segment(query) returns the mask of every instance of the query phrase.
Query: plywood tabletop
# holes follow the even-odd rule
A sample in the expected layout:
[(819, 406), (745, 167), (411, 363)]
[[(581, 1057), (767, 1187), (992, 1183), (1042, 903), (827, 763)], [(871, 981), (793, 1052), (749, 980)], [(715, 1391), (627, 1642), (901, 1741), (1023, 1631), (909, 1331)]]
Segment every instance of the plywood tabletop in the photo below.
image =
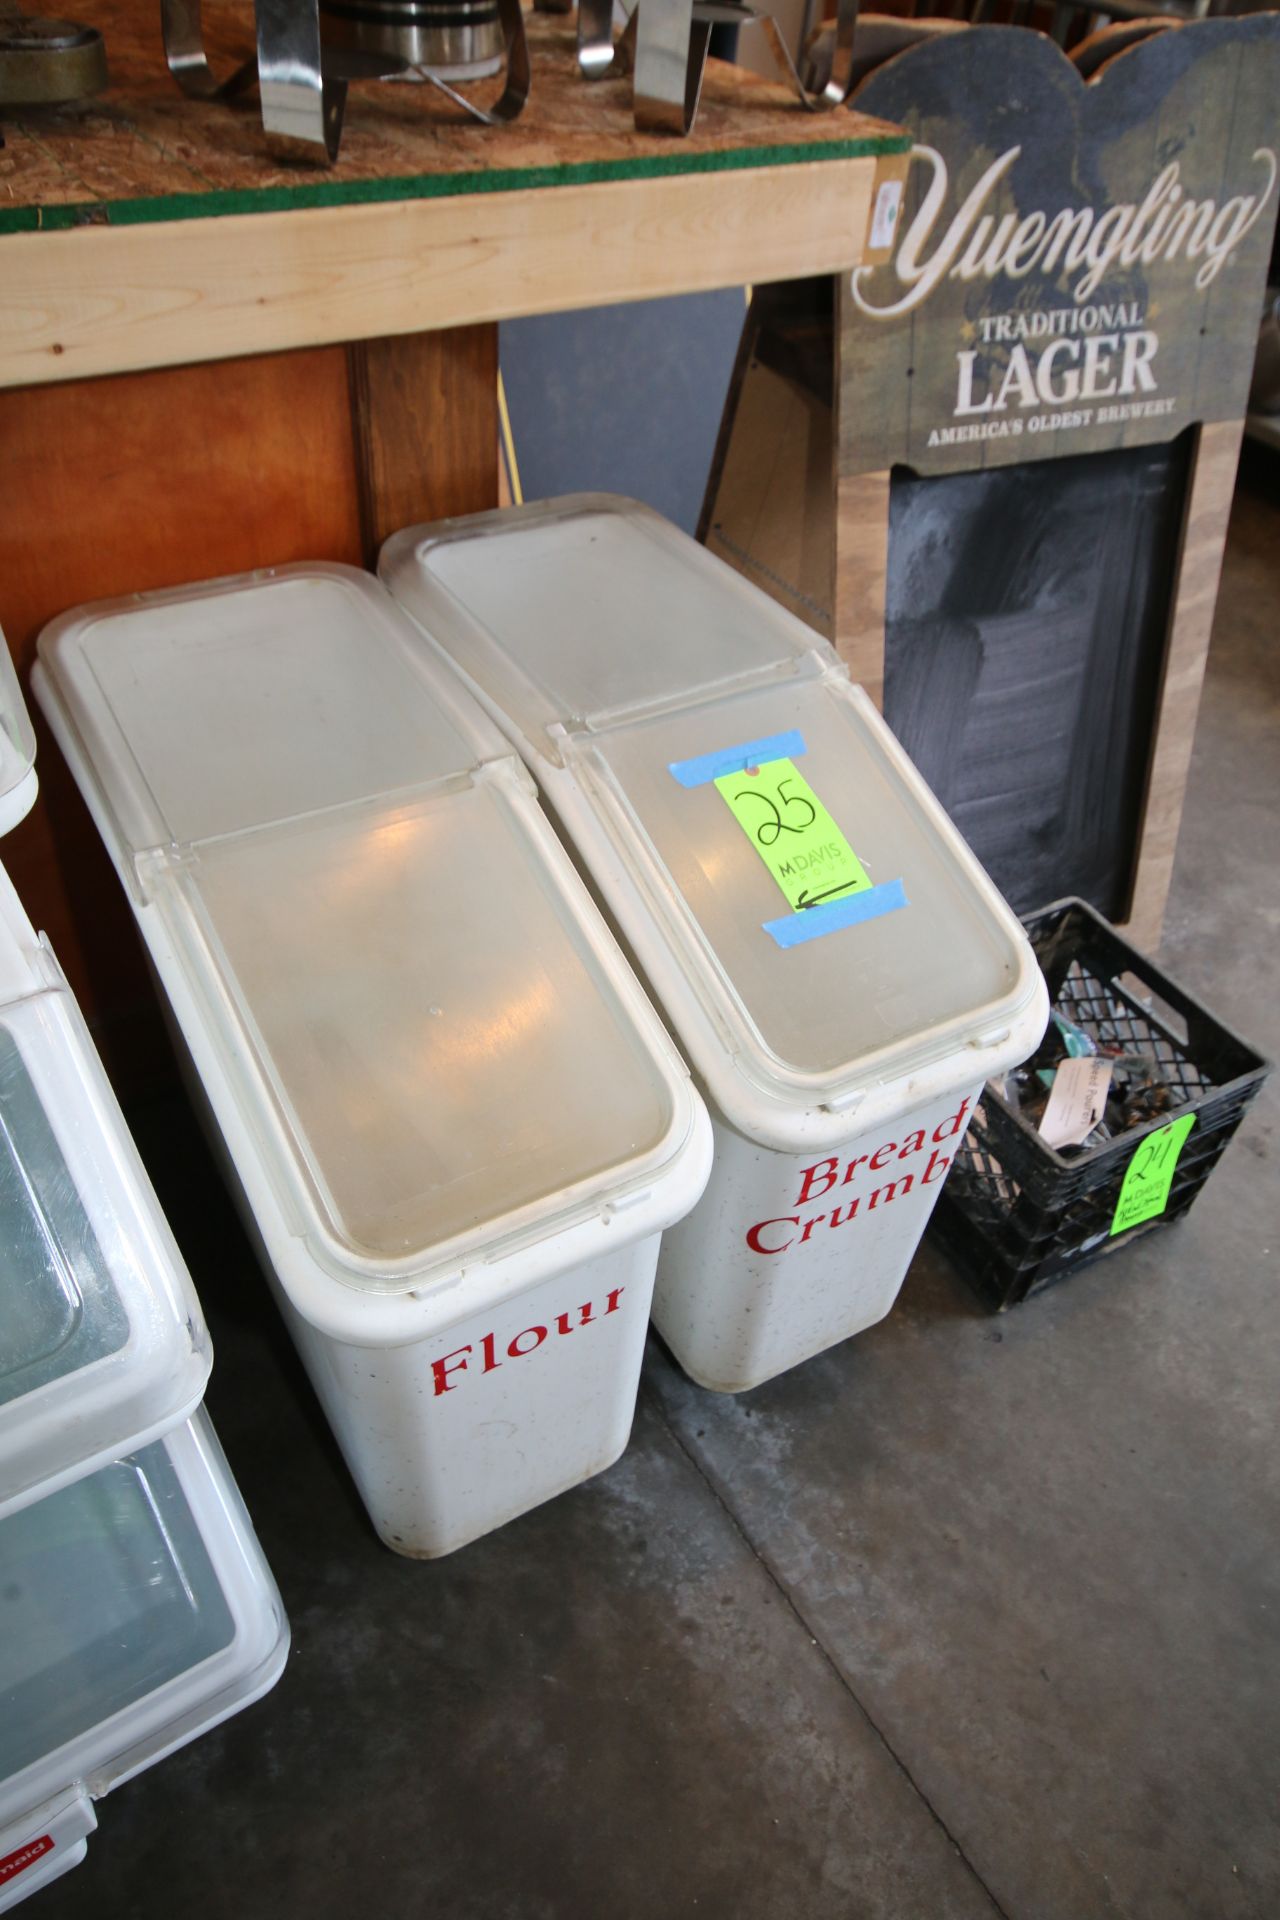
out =
[[(512, 126), (487, 129), (421, 83), (353, 86), (339, 159), (332, 169), (280, 164), (267, 154), (254, 92), (235, 106), (185, 99), (164, 65), (157, 0), (83, 2), (75, 9), (105, 30), (112, 86), (90, 104), (10, 118), (0, 159), (0, 388), (377, 337), (849, 269), (863, 260), (877, 182), (903, 173), (909, 142), (899, 130), (844, 110), (809, 115), (783, 87), (712, 62), (695, 133), (683, 140), (635, 132), (628, 82), (586, 82), (577, 74), (573, 30), (547, 16), (530, 16), (534, 82), (527, 112)], [(211, 48), (227, 61), (250, 48), (247, 8), (206, 0)]]
[[(71, 10), (102, 29), (112, 80), (107, 92), (80, 106), (0, 116), (7, 144), (0, 152), (0, 234), (333, 207), (500, 191), (523, 190), (874, 157), (905, 148), (900, 131), (852, 112), (807, 114), (786, 88), (720, 62), (711, 62), (694, 133), (684, 140), (634, 131), (628, 81), (585, 82), (575, 69), (573, 25), (550, 15), (530, 14), (533, 90), (524, 114), (509, 127), (483, 128), (437, 91), (420, 83), (364, 83), (351, 87), (339, 159), (331, 169), (284, 164), (266, 152), (255, 89), (233, 104), (187, 99), (165, 68), (157, 0), (86, 0)], [(237, 0), (205, 0), (206, 28), (216, 70), (227, 71), (253, 50), (252, 11)], [(497, 94), (496, 80), (476, 95)]]

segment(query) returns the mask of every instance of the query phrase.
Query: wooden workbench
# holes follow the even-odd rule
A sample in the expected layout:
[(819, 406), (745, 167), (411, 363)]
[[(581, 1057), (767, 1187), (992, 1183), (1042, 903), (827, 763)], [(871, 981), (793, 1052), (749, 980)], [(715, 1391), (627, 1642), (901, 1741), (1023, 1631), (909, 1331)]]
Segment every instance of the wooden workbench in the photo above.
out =
[[(334, 168), (283, 167), (267, 154), (254, 92), (235, 105), (186, 100), (166, 72), (155, 0), (84, 2), (73, 10), (104, 30), (113, 84), (87, 105), (5, 120), (0, 183), (0, 619), (24, 681), (41, 627), (62, 609), (89, 600), (307, 558), (369, 563), (395, 526), (497, 504), (497, 319), (850, 269), (862, 259), (877, 172), (904, 168), (907, 136), (855, 113), (807, 114), (783, 87), (711, 62), (696, 130), (684, 141), (634, 132), (628, 82), (585, 83), (576, 72), (572, 26), (531, 15), (532, 95), (524, 116), (508, 128), (485, 129), (422, 84), (353, 86)], [(48, 930), (120, 1089), (140, 1093), (169, 1070), (130, 917), (54, 742), (40, 731), (38, 807), (0, 851), (34, 920)], [(226, 67), (252, 46), (250, 10), (204, 0), (211, 46)]]
[[(235, 106), (186, 100), (166, 72), (155, 5), (144, 27), (119, 2), (90, 12), (105, 29), (114, 85), (99, 101), (10, 123), (0, 162), (0, 386), (435, 328), (846, 268), (860, 257), (877, 157), (904, 150), (904, 136), (858, 114), (806, 114), (783, 87), (712, 62), (695, 131), (684, 141), (635, 132), (627, 81), (586, 84), (576, 72), (573, 30), (545, 15), (530, 16), (534, 88), (525, 114), (509, 127), (485, 129), (421, 83), (353, 86), (340, 155), (332, 170), (280, 166), (267, 155), (254, 92)], [(210, 8), (224, 65), (249, 48), (249, 18), (241, 8)]]

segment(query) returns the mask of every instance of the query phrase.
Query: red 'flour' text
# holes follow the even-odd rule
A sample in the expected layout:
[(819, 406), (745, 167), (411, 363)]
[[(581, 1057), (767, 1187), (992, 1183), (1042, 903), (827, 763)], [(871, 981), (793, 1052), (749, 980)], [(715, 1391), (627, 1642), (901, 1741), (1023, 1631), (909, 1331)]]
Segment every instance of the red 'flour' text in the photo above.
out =
[(463, 1383), (455, 1376), (465, 1373), (489, 1374), (508, 1363), (522, 1359), (538, 1351), (547, 1341), (565, 1337), (617, 1311), (624, 1288), (618, 1287), (607, 1294), (603, 1312), (597, 1316), (593, 1302), (559, 1313), (550, 1326), (537, 1324), (524, 1328), (501, 1346), (496, 1333), (486, 1332), (477, 1345), (469, 1343), (431, 1362), (435, 1398), (452, 1391)]
[[(779, 1216), (756, 1223), (745, 1233), (748, 1246), (757, 1254), (774, 1255), (811, 1242), (817, 1229), (842, 1227), (910, 1193), (917, 1182), (922, 1189), (943, 1181), (953, 1155), (941, 1151), (942, 1143), (962, 1135), (970, 1103), (967, 1097), (954, 1115), (946, 1118), (931, 1132), (916, 1128), (900, 1140), (888, 1140), (871, 1152), (855, 1155), (847, 1161), (833, 1155), (802, 1169), (794, 1205), (800, 1210), (829, 1194), (840, 1194), (835, 1204), (822, 1211)], [(887, 1172), (892, 1161), (896, 1170), (873, 1188), (845, 1196), (842, 1190), (854, 1184), (860, 1169), (867, 1169), (862, 1178)], [(924, 1168), (897, 1172), (896, 1164), (924, 1154), (930, 1148)]]

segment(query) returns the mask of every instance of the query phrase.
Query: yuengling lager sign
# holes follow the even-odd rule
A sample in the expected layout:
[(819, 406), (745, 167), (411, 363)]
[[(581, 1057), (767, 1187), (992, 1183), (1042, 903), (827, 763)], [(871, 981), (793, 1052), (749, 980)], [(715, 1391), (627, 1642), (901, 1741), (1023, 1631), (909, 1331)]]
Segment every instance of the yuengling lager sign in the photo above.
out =
[(981, 27), (922, 44), (875, 72), (855, 98), (859, 109), (905, 124), (915, 137), (906, 187), (886, 185), (879, 218), (895, 221), (895, 244), (886, 263), (853, 271), (842, 296), (842, 471), (878, 470), (901, 460), (923, 471), (942, 471), (1169, 438), (1193, 421), (1237, 417), (1243, 410), (1280, 186), (1275, 102), (1280, 96), (1280, 19), (1255, 16), (1164, 31), (1120, 56), (1086, 85), (1057, 46), (1039, 34)]

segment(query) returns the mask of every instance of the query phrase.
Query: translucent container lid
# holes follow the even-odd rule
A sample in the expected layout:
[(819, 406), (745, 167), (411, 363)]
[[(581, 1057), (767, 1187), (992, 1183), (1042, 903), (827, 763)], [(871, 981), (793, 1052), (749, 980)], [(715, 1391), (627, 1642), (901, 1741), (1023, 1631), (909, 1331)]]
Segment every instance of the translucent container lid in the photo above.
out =
[[(639, 961), (674, 1018), (682, 978), (745, 1081), (770, 1098), (794, 1105), (830, 1104), (961, 1049), (1035, 1001), (1042, 988), (1025, 936), (832, 648), (763, 594), (645, 507), (590, 495), (399, 534), (384, 549), (381, 574), (430, 640), (459, 666), (544, 782), (571, 837), (588, 806), (661, 933), (644, 947), (631, 927)], [(812, 934), (838, 916), (797, 911), (709, 775), (717, 765), (736, 770), (788, 757), (863, 867), (869, 911)], [(662, 977), (664, 945), (681, 979)]]
[(629, 500), (590, 494), (398, 533), (384, 545), (378, 570), (397, 599), (429, 628), (450, 601), (457, 616), (436, 637), (475, 683), (500, 704), (533, 752), (558, 762), (561, 730), (599, 732), (627, 717), (720, 696), (730, 689), (811, 672), (826, 644), (655, 512)]
[(278, 1677), (288, 1645), (282, 1606), (207, 1417), (201, 1414), (165, 1439), (115, 1461), (0, 1523), (0, 1827), (74, 1782), (96, 1796), (261, 1694)]
[(5, 1255), (0, 1270), (0, 1514), (14, 1510), (101, 1461), (186, 1419), (204, 1392), (210, 1364), (208, 1340), (188, 1276), (155, 1201), (82, 1021), (49, 950), (30, 927), (6, 876), (0, 870), (0, 1231)]
[(46, 670), (83, 750), (140, 898), (158, 913), (218, 1045), (289, 1222), (331, 1276), (352, 1286), (397, 1293), (608, 1207), (626, 1190), (645, 1186), (680, 1153), (694, 1118), (693, 1092), (636, 1017), (638, 989), (535, 804), (527, 774), (453, 674), (424, 654), (409, 623), (374, 579), (343, 568), (305, 567), (80, 611), (52, 628), (40, 643)]
[(0, 629), (0, 834), (6, 833), (26, 815), (35, 799), (37, 788), (34, 766), (36, 746), (35, 736), (4, 636)]

